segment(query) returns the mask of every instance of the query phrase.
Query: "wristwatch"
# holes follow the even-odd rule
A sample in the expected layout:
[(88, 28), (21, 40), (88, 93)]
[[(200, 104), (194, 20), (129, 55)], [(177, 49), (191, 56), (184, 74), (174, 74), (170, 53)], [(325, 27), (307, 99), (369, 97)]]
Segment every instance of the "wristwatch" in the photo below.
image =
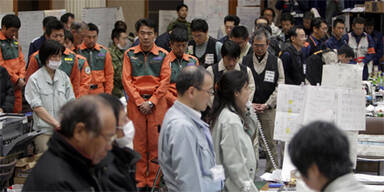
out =
[(154, 106), (154, 104), (150, 101), (148, 101), (148, 103), (152, 109)]

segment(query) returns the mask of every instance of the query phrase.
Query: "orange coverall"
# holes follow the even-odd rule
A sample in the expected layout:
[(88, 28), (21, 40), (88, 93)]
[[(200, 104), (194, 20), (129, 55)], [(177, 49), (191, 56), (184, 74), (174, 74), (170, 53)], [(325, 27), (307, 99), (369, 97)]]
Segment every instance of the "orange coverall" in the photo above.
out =
[[(152, 48), (148, 53), (144, 53), (140, 47), (140, 45), (128, 49), (124, 54), (124, 58), (122, 74), (122, 81), (124, 89), (128, 95), (127, 112), (129, 117), (133, 122), (135, 128), (134, 145), (134, 149), (140, 153), (142, 157), (136, 166), (136, 181), (138, 182), (137, 187), (152, 186), (155, 178), (156, 173), (159, 167), (157, 164), (150, 161), (158, 158), (158, 144), (159, 126), (160, 128), (164, 116), (168, 108), (165, 96), (168, 90), (171, 72), (169, 63), (166, 63), (164, 59), (168, 53), (167, 51), (153, 44)], [(138, 106), (147, 101), (151, 101), (154, 105), (150, 114), (146, 115), (140, 112)]]

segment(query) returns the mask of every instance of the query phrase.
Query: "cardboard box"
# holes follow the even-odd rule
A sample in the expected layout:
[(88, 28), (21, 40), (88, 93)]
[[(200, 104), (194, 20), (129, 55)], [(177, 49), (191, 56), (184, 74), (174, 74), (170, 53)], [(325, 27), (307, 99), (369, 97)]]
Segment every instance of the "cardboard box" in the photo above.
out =
[(384, 2), (380, 1), (366, 1), (365, 4), (365, 12), (376, 13), (384, 13)]

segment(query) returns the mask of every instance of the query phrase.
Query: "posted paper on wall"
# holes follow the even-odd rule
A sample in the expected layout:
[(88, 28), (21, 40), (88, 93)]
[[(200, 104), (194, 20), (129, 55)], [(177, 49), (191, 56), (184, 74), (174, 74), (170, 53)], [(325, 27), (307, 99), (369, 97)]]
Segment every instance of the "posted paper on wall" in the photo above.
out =
[(321, 85), (325, 87), (340, 88), (362, 89), (362, 71), (363, 70), (361, 66), (352, 64), (331, 64), (329, 65), (324, 65), (323, 68), (322, 77), (322, 81)]

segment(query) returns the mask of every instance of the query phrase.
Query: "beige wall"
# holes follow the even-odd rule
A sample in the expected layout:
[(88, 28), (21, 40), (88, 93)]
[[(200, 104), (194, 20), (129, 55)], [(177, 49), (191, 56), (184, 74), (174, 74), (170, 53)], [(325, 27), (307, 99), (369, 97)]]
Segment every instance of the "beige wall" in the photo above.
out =
[(143, 0), (107, 0), (107, 6), (110, 7), (117, 7), (121, 6), (123, 9), (123, 13), (127, 27), (127, 32), (134, 32), (135, 34), (135, 30), (134, 26), (137, 20), (144, 17), (145, 11), (145, 1)]
[(0, 0), (0, 13), (6, 13), (13, 12), (13, 0)]
[(65, 0), (52, 0), (52, 9), (65, 9)]

